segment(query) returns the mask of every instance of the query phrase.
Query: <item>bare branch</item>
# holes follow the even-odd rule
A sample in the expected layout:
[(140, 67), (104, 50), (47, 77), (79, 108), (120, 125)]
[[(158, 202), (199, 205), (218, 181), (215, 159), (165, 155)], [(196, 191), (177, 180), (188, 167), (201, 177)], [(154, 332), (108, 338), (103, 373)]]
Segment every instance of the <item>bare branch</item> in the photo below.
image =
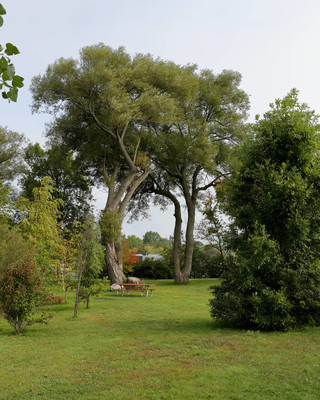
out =
[(136, 163), (137, 155), (140, 145), (141, 141), (141, 135), (138, 140), (138, 142), (135, 149), (133, 160), (134, 163)]
[(123, 140), (125, 135), (129, 124), (129, 123), (128, 121), (122, 131), (121, 136), (120, 135), (122, 142)]

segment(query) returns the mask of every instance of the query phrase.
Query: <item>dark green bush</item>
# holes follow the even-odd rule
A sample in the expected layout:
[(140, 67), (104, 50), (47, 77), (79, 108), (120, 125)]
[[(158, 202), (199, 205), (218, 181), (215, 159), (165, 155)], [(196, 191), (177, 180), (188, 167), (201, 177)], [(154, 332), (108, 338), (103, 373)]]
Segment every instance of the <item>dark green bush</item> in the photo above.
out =
[(131, 273), (130, 274), (137, 277), (141, 278), (154, 279), (173, 279), (173, 271), (164, 260), (145, 259), (147, 260), (139, 262), (135, 264)]
[(228, 256), (226, 253), (223, 258), (222, 256), (216, 249), (211, 246), (201, 246), (195, 245), (193, 257), (191, 277), (194, 278), (221, 278), (225, 273), (227, 266), (228, 260)]
[(238, 327), (253, 328), (265, 330), (285, 330), (295, 326), (320, 323), (320, 240), (320, 146), (318, 117), (303, 104), (299, 104), (296, 91), (292, 92), (282, 100), (277, 100), (268, 113), (253, 127), (254, 133), (240, 149), (238, 163), (231, 178), (226, 185), (225, 206), (233, 220), (227, 245), (236, 255), (228, 270), (221, 287), (212, 288), (211, 313), (213, 317)]

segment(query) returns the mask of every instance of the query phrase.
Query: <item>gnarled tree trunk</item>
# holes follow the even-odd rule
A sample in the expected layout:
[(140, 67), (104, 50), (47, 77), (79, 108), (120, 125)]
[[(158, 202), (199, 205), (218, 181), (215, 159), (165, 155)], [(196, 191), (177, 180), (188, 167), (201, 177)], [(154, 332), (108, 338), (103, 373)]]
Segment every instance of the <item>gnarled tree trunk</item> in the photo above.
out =
[(121, 250), (120, 252), (119, 245), (113, 242), (108, 242), (107, 244), (106, 242), (106, 247), (105, 260), (107, 268), (108, 276), (110, 280), (111, 285), (115, 283), (122, 283), (125, 276), (123, 272), (122, 257)]
[[(132, 168), (132, 170), (122, 181), (121, 185), (116, 189), (116, 185), (117, 177), (120, 171), (120, 168), (116, 168), (111, 178), (106, 179), (108, 182), (108, 196), (105, 211), (112, 212), (116, 210), (117, 217), (121, 224), (124, 219), (127, 205), (136, 189), (147, 177), (150, 171), (147, 170), (141, 173), (137, 168)], [(105, 259), (108, 274), (111, 284), (116, 283), (122, 283), (125, 276), (123, 272), (122, 254), (121, 247), (121, 235), (114, 241), (107, 240), (104, 244), (106, 246)]]

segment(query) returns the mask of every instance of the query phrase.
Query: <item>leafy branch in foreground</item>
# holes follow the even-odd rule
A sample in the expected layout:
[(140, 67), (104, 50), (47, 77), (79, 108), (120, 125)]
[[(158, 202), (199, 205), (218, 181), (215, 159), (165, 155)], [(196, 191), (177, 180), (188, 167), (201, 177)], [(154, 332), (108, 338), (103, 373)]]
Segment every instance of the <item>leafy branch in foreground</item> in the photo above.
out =
[[(10, 43), (6, 43), (4, 48), (0, 43), (0, 90), (2, 90), (2, 98), (10, 100), (16, 102), (18, 94), (18, 89), (24, 87), (23, 80), (25, 79), (15, 73), (15, 68), (9, 56), (16, 55), (20, 53), (17, 47)], [(4, 23), (3, 16), (7, 12), (0, 2), (0, 28)]]

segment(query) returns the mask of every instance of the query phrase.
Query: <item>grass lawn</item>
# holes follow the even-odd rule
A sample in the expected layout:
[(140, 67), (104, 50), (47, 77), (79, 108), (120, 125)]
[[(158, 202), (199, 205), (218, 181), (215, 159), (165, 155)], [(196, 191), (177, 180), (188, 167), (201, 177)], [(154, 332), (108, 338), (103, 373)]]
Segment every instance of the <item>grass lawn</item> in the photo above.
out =
[(96, 399), (215, 399), (242, 400), (287, 399), (320, 400), (320, 328), (310, 328), (283, 333), (268, 333), (223, 329), (210, 318), (208, 303), (210, 297), (209, 286), (215, 284), (215, 280), (191, 280), (187, 285), (176, 286), (170, 281), (156, 281), (157, 290), (152, 298), (141, 298), (139, 293), (123, 297), (110, 292), (102, 294), (99, 299), (92, 299), (91, 308), (87, 311), (81, 304), (77, 319), (72, 318), (74, 296), (70, 295), (69, 303), (51, 307), (54, 316), (48, 325), (33, 325), (20, 336), (13, 335), (13, 330), (5, 320), (0, 320), (0, 400), (41, 399), (67, 400)]

